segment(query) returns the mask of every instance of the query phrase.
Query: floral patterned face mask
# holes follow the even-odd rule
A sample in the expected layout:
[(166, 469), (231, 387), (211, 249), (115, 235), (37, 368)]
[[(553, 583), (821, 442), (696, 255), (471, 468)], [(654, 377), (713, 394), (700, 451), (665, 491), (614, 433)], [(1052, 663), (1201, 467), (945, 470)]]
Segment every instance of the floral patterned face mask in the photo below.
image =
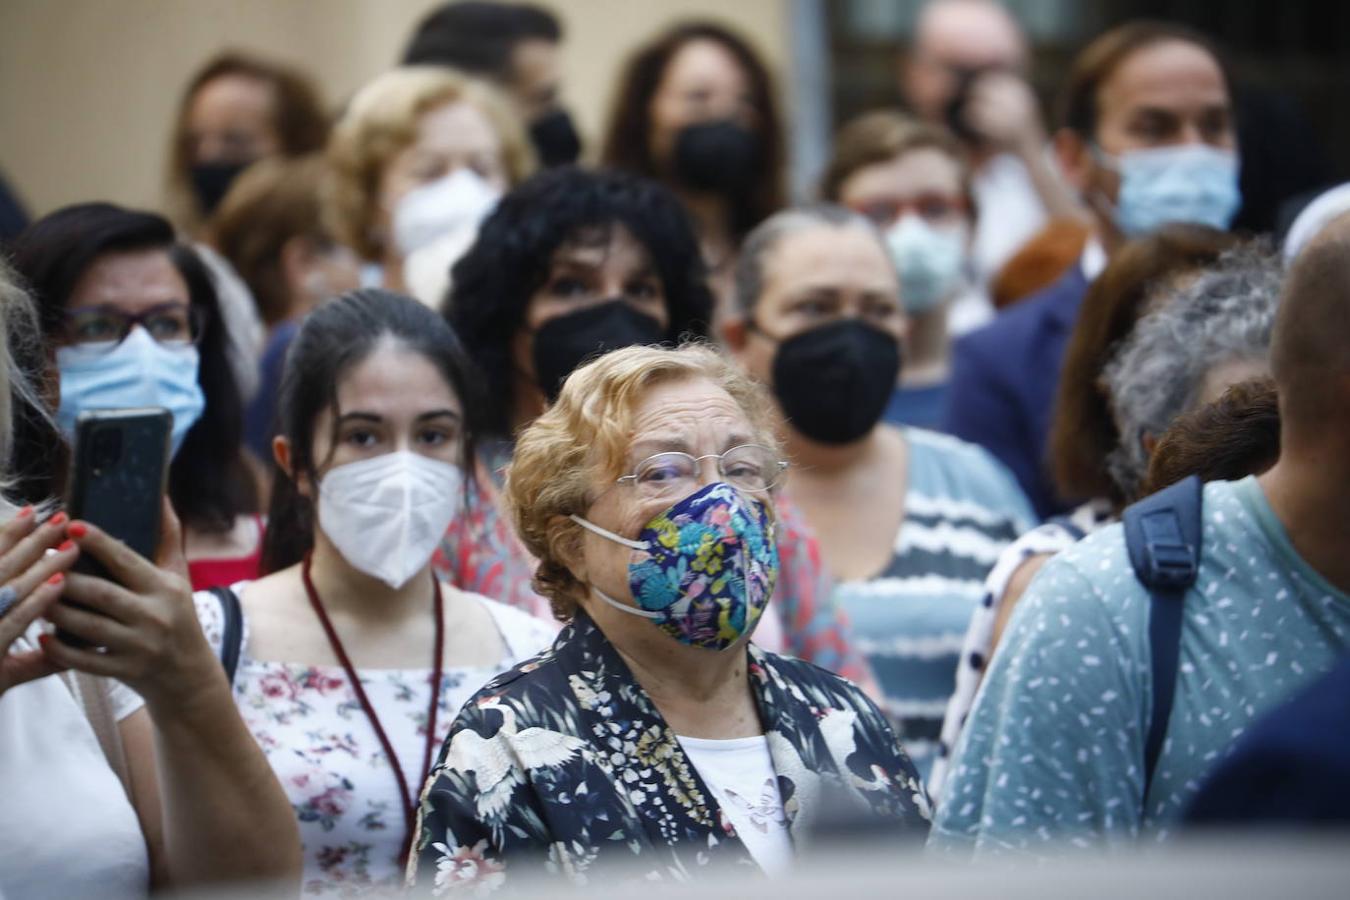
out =
[(724, 651), (752, 632), (772, 595), (779, 569), (779, 560), (773, 526), (765, 503), (752, 500), (730, 485), (719, 481), (687, 497), (652, 519), (635, 540), (627, 539), (574, 514), (571, 519), (596, 534), (639, 552), (629, 566), (629, 584), (636, 607), (618, 601), (591, 587), (601, 600), (625, 612), (648, 618), (670, 637), (687, 645)]

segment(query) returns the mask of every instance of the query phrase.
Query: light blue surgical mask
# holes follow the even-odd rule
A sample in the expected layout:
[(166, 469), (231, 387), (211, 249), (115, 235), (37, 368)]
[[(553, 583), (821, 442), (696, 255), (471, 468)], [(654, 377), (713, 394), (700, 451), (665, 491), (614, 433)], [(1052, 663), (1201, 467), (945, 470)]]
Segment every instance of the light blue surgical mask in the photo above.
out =
[(1228, 228), (1241, 203), (1241, 195), (1238, 183), (1238, 158), (1235, 152), (1203, 144), (1193, 143), (1130, 151), (1113, 157), (1097, 148), (1096, 154), (1101, 162), (1121, 175), (1114, 217), (1116, 225), (1125, 237), (1131, 238), (1153, 231), (1170, 221), (1199, 224), (1223, 230)]
[(164, 407), (172, 414), (171, 451), (176, 455), (187, 433), (204, 412), (205, 400), (198, 381), (200, 358), (195, 345), (166, 346), (153, 339), (142, 326), (136, 325), (122, 342), (110, 348), (105, 344), (90, 344), (59, 347), (55, 353), (60, 375), (61, 400), (56, 415), (58, 425), (69, 440), (73, 438), (78, 414), (89, 410), (146, 407)]
[(954, 294), (960, 285), (969, 237), (968, 227), (962, 224), (951, 227), (933, 227), (916, 215), (907, 214), (885, 231), (884, 237), (887, 249), (898, 274), (901, 288), (901, 301), (907, 315), (921, 316), (935, 309)]

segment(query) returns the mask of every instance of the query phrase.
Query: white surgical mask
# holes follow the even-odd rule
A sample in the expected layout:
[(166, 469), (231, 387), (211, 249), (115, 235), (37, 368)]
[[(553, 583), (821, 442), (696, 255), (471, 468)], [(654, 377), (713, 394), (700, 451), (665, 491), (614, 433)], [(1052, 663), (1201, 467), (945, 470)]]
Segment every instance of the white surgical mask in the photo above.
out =
[(469, 168), (462, 167), (441, 178), (411, 190), (398, 203), (393, 216), (393, 231), (395, 244), (400, 254), (405, 257), (446, 235), (464, 229), (475, 229), (494, 208), (501, 193)]
[(403, 586), (428, 563), (445, 532), (458, 513), (462, 499), (463, 477), (461, 467), (404, 450), (334, 467), (319, 482), (318, 519), (320, 528), (351, 565), (396, 589)]
[(960, 283), (969, 236), (969, 229), (964, 223), (953, 227), (934, 228), (913, 213), (903, 216), (884, 233), (886, 245), (898, 273), (901, 287), (901, 301), (907, 314), (920, 316), (933, 310), (955, 293)]

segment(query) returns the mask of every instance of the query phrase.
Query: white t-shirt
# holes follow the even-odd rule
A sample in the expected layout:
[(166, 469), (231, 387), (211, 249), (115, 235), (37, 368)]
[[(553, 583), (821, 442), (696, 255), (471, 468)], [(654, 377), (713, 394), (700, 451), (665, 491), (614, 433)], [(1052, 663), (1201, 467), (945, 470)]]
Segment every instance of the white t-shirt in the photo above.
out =
[[(146, 896), (149, 890), (149, 860), (140, 824), (123, 785), (106, 760), (84, 711), (64, 682), (55, 676), (16, 686), (0, 696), (0, 893), (8, 900), (85, 897), (116, 898)], [(123, 721), (144, 704), (129, 688), (113, 683), (108, 693), (116, 720)], [(13, 648), (17, 651), (34, 649), (39, 626), (35, 625)]]
[(762, 736), (725, 740), (715, 740), (676, 736), (684, 752), (712, 793), (756, 863), (769, 875), (783, 874), (791, 867), (794, 853), (767, 739)]
[(974, 172), (971, 186), (977, 207), (977, 221), (972, 254), (980, 286), (986, 287), (1012, 255), (1043, 228), (1047, 221), (1046, 211), (1024, 164), (1014, 155), (1003, 153), (989, 159)]

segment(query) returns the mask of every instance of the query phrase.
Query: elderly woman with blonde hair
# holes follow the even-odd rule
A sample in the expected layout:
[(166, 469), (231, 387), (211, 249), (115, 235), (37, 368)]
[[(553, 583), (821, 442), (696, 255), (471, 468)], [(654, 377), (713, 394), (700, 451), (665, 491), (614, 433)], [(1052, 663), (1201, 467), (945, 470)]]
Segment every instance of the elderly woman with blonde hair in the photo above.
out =
[(379, 75), (355, 94), (334, 129), (325, 154), (329, 175), (323, 190), (323, 217), (328, 230), (366, 262), (363, 285), (412, 294), (429, 305), (437, 306), (448, 283), (445, 275), (454, 261), (472, 244), (480, 222), (495, 206), (500, 196), (532, 173), (537, 163), (522, 123), (506, 99), (493, 86), (450, 69), (428, 66), (399, 68)]
[(517, 531), (539, 563), (535, 583), (567, 624), (550, 650), (498, 678), (464, 705), (422, 796), (420, 835), (410, 876), (439, 892), (493, 889), (519, 873), (564, 874), (581, 884), (607, 872), (650, 880), (691, 880), (706, 866), (724, 862), (781, 874), (803, 847), (812, 823), (828, 808), (831, 820), (864, 821), (879, 833), (920, 836), (927, 831), (927, 800), (914, 769), (876, 706), (854, 685), (813, 665), (762, 651), (749, 642), (778, 574), (773, 495), (784, 468), (762, 391), (710, 348), (694, 345), (675, 350), (635, 347), (615, 351), (573, 372), (556, 403), (520, 435), (505, 488)]

